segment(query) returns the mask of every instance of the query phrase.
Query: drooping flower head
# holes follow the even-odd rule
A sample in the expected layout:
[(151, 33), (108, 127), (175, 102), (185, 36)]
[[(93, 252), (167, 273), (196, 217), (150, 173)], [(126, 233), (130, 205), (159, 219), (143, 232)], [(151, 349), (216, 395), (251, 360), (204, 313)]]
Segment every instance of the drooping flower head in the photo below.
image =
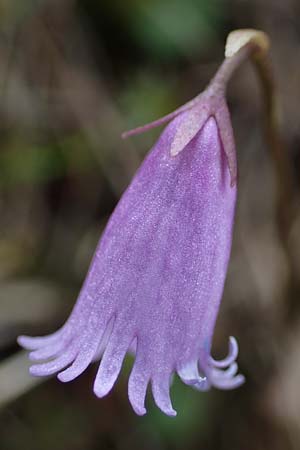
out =
[(145, 413), (145, 396), (149, 384), (157, 407), (170, 416), (177, 414), (172, 406), (169, 393), (172, 376), (176, 372), (184, 383), (204, 391), (210, 388), (231, 389), (243, 384), (244, 377), (237, 374), (236, 358), (238, 351), (236, 340), (230, 337), (228, 357), (221, 361), (214, 360), (211, 355), (212, 339), (225, 279), (230, 254), (236, 197), (236, 162), (232, 126), (218, 75), (205, 92), (173, 113), (150, 126), (169, 120), (170, 122), (141, 166), (113, 213), (98, 245), (85, 281), (71, 315), (63, 327), (53, 334), (45, 337), (19, 337), (19, 344), (32, 351), (29, 358), (40, 363), (33, 365), (30, 370), (33, 375), (42, 376), (58, 373), (58, 378), (64, 382), (76, 379), (97, 357), (101, 359), (94, 385), (94, 393), (100, 398), (109, 393), (118, 377), (126, 352), (134, 352), (135, 360), (129, 379), (128, 391), (129, 399), (136, 413), (141, 415)]

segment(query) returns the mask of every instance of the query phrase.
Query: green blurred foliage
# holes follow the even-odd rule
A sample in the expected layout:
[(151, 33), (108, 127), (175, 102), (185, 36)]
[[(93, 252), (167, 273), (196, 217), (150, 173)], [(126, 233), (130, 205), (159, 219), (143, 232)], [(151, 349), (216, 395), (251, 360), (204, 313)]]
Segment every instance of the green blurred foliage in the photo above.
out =
[(27, 19), (36, 12), (37, 8), (40, 8), (48, 0), (27, 0), (23, 2), (15, 0), (1, 0), (0, 7), (0, 22), (5, 29), (10, 31), (13, 26), (19, 25), (23, 21)]
[(160, 57), (168, 60), (178, 56), (191, 56), (196, 54), (208, 45), (206, 44), (216, 38), (216, 30), (222, 25), (223, 3), (218, 0), (186, 0), (183, 2), (180, 0), (167, 0), (163, 1), (155, 0), (155, 1), (133, 2), (135, 9), (134, 13), (130, 16), (131, 20), (130, 24), (135, 37), (138, 41), (151, 55)]
[(119, 98), (120, 107), (126, 112), (126, 122), (128, 122), (128, 128), (133, 128), (138, 125), (148, 122), (157, 118), (164, 112), (166, 113), (176, 108), (175, 84), (172, 80), (168, 80), (158, 73), (152, 73), (149, 71), (141, 71), (128, 78), (128, 81), (123, 90)]
[(0, 153), (0, 185), (12, 188), (19, 184), (35, 185), (44, 184), (52, 180), (59, 179), (72, 174), (81, 174), (93, 168), (93, 160), (87, 149), (87, 141), (79, 135), (64, 139), (58, 143), (52, 143), (47, 145), (33, 146), (28, 147), (26, 142), (16, 139), (12, 142), (6, 143), (5, 150)]
[(60, 152), (52, 146), (48, 148), (46, 147), (31, 147), (27, 148), (21, 145), (15, 144), (14, 146), (9, 148), (9, 150), (0, 154), (0, 184), (5, 186), (10, 185), (14, 186), (19, 183), (32, 184), (39, 184), (64, 175), (65, 173), (66, 165)]
[(205, 436), (206, 431), (210, 420), (208, 405), (211, 398), (203, 393), (198, 392), (182, 384), (181, 380), (174, 376), (171, 392), (174, 406), (178, 413), (177, 417), (171, 418), (166, 416), (161, 413), (153, 403), (149, 409), (149, 413), (146, 417), (145, 423), (151, 428), (155, 429), (166, 441), (176, 448), (183, 448), (194, 440), (196, 435), (198, 439), (202, 440)]

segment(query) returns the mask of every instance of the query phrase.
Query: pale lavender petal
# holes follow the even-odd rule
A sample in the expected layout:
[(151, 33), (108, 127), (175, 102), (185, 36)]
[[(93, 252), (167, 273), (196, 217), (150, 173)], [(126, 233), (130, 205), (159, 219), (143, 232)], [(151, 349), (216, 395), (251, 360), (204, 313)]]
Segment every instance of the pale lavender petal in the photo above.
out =
[[(75, 333), (75, 329), (78, 331), (84, 327), (90, 312), (90, 307), (93, 302), (93, 297), (89, 295), (89, 281), (94, 275), (94, 270), (95, 268), (92, 263), (81, 292), (73, 309), (67, 321), (59, 330), (49, 335), (32, 337), (26, 336), (18, 336), (18, 344), (28, 350), (36, 350), (58, 344), (62, 341), (66, 343), (70, 342)], [(34, 355), (32, 359), (36, 360), (39, 358)]]
[(234, 362), (223, 372), (226, 377), (231, 378), (235, 376), (238, 371), (238, 366), (236, 362)]
[[(109, 339), (111, 335), (114, 323), (115, 317), (113, 317), (109, 322), (102, 337), (99, 345), (95, 354), (93, 358), (93, 361), (99, 361), (103, 355), (104, 352), (107, 346)], [(130, 349), (129, 351), (131, 351), (131, 346)]]
[(198, 366), (198, 362), (199, 361), (195, 360), (189, 362), (183, 367), (177, 370), (177, 372), (179, 376), (185, 384), (192, 385), (202, 380), (202, 377), (200, 377)]
[(237, 363), (233, 362), (226, 370), (222, 370), (211, 367), (206, 369), (206, 374), (208, 378), (211, 385), (220, 389), (233, 389), (241, 385), (246, 381), (243, 375), (236, 375), (238, 368)]
[(55, 342), (59, 340), (62, 333), (61, 329), (50, 335), (33, 337), (27, 336), (19, 336), (17, 340), (19, 344), (19, 345), (28, 350), (33, 350), (38, 349), (45, 346), (46, 345), (50, 345)]
[(79, 350), (80, 342), (74, 341), (65, 351), (62, 355), (52, 361), (41, 364), (34, 365), (30, 367), (30, 373), (35, 376), (48, 376), (56, 373), (73, 362)]
[(177, 129), (171, 145), (170, 153), (173, 157), (177, 156), (180, 152), (184, 150), (187, 145), (196, 135), (200, 131), (211, 114), (211, 111), (208, 104), (201, 104), (201, 103), (190, 110), (189, 110), (184, 119), (179, 125)]
[(154, 399), (157, 406), (167, 415), (172, 416), (176, 416), (177, 414), (172, 405), (170, 397), (170, 382), (171, 374), (166, 373), (162, 374), (156, 374), (152, 380), (152, 390)]
[(102, 397), (108, 394), (112, 388), (120, 372), (125, 356), (134, 337), (132, 332), (124, 323), (124, 326), (117, 320), (100, 364), (96, 377), (94, 385), (94, 392), (98, 397)]
[(209, 390), (211, 387), (212, 386), (210, 382), (207, 377), (200, 379), (198, 382), (193, 384), (192, 387), (199, 391), (205, 392)]
[(206, 375), (200, 375), (199, 371), (198, 362), (199, 361), (195, 360), (190, 362), (183, 367), (177, 370), (177, 372), (182, 381), (186, 384), (193, 387), (198, 390), (205, 391), (206, 391), (210, 388), (210, 384)]
[(63, 382), (67, 382), (72, 380), (79, 376), (89, 365), (93, 360), (101, 342), (105, 335), (107, 328), (113, 329), (110, 326), (110, 322), (108, 322), (101, 317), (96, 317), (94, 322), (92, 317), (83, 335), (80, 347), (80, 350), (77, 355), (71, 366), (62, 372), (58, 373), (58, 379)]
[(233, 378), (236, 374), (238, 370), (238, 366), (236, 362), (234, 362), (225, 370), (216, 369), (212, 368), (210, 375), (210, 379), (212, 380), (220, 378), (229, 379), (229, 378)]
[(231, 122), (230, 115), (225, 99), (216, 111), (215, 116), (218, 123), (220, 135), (223, 147), (226, 154), (227, 160), (228, 165), (231, 177), (231, 186), (235, 185), (237, 181), (237, 168), (236, 153), (234, 136), (232, 127)]
[(240, 386), (245, 383), (245, 377), (240, 374), (236, 376), (231, 378), (225, 377), (220, 376), (215, 378), (213, 381), (213, 386), (219, 388), (217, 389), (229, 390), (234, 389)]
[(237, 359), (238, 353), (238, 344), (236, 339), (232, 336), (230, 336), (229, 341), (229, 352), (227, 356), (227, 357), (222, 360), (216, 360), (211, 357), (210, 358), (210, 362), (214, 367), (219, 368), (225, 368), (229, 366)]
[[(223, 289), (230, 254), (236, 195), (236, 184), (230, 186), (234, 164), (234, 147), (226, 148), (216, 117), (208, 116), (210, 109), (198, 101), (178, 114), (167, 127), (135, 176), (112, 215), (96, 251), (78, 300), (66, 324), (59, 332), (47, 337), (19, 341), (33, 349), (32, 358), (55, 359), (30, 368), (34, 375), (47, 375), (63, 371), (57, 376), (63, 381), (70, 381), (83, 372), (92, 361), (104, 351), (94, 385), (94, 393), (101, 398), (111, 390), (119, 375), (125, 355), (134, 345), (136, 357), (128, 385), (129, 400), (137, 414), (144, 414), (147, 387), (150, 381), (155, 402), (162, 411), (171, 416), (176, 414), (170, 399), (170, 386), (172, 375), (176, 370), (183, 382), (200, 390), (206, 390), (213, 386), (225, 389), (234, 388), (243, 382), (244, 378), (236, 373), (237, 344), (231, 337), (229, 356), (222, 361), (214, 361), (210, 356), (213, 333)], [(113, 328), (108, 329), (114, 316)], [(218, 370), (229, 366), (227, 371)], [(230, 154), (230, 165), (226, 158)], [(171, 156), (172, 147), (176, 154)]]
[(137, 342), (136, 358), (129, 378), (128, 387), (128, 394), (129, 400), (135, 412), (139, 415), (143, 415), (146, 413), (145, 404), (145, 400), (148, 384), (150, 380), (150, 370), (148, 367), (148, 363), (145, 359), (145, 352), (143, 347), (140, 342)]
[(63, 336), (58, 340), (57, 340), (53, 343), (40, 348), (29, 353), (29, 359), (32, 361), (38, 361), (56, 357), (62, 351), (68, 346), (72, 339), (72, 337), (67, 338)]

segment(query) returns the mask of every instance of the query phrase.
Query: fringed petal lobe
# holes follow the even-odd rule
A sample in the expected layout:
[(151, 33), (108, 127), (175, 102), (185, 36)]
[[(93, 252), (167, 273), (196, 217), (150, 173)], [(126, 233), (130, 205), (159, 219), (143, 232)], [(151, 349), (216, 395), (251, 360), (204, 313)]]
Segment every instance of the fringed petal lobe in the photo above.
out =
[[(236, 195), (236, 184), (229, 186), (235, 167), (233, 147), (228, 150), (221, 141), (222, 137), (215, 118), (210, 116), (197, 123), (196, 117), (198, 113), (189, 109), (179, 115), (169, 124), (140, 168), (113, 213), (98, 246), (77, 303), (65, 326), (52, 335), (38, 338), (19, 338), (20, 344), (32, 351), (32, 360), (54, 358), (30, 369), (34, 375), (47, 375), (59, 372), (59, 380), (69, 381), (80, 375), (99, 353), (103, 354), (95, 381), (94, 393), (101, 398), (111, 390), (118, 377), (125, 355), (135, 342), (136, 358), (129, 378), (128, 389), (129, 400), (137, 414), (144, 415), (147, 386), (151, 384), (154, 401), (163, 412), (171, 416), (176, 414), (170, 399), (170, 382), (173, 372), (177, 371), (183, 382), (200, 390), (206, 390), (213, 386), (223, 389), (233, 388), (243, 382), (243, 377), (236, 374), (237, 343), (231, 337), (229, 356), (222, 361), (215, 361), (210, 355), (212, 338), (229, 260)], [(194, 119), (189, 132), (182, 134), (192, 115)], [(104, 338), (110, 322), (115, 317), (111, 334)], [(176, 147), (176, 157), (169, 154)], [(227, 157), (230, 153), (230, 164), (228, 169)], [(227, 371), (219, 370), (228, 367)]]

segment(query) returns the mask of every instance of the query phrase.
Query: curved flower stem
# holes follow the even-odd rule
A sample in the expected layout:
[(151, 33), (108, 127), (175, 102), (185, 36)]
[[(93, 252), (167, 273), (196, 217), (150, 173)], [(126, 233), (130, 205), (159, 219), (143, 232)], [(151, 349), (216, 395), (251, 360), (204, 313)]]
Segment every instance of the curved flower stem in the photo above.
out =
[(233, 30), (227, 37), (225, 49), (225, 59), (209, 85), (209, 89), (215, 93), (224, 93), (227, 85), (236, 69), (246, 60), (250, 57), (260, 58), (264, 58), (268, 51), (270, 44), (268, 36), (263, 32), (253, 29)]
[(262, 94), (264, 98), (265, 112), (265, 133), (270, 153), (274, 166), (276, 178), (277, 197), (276, 214), (279, 237), (285, 253), (289, 271), (289, 284), (293, 289), (295, 278), (295, 263), (291, 246), (290, 245), (289, 236), (293, 218), (293, 178), (292, 169), (287, 149), (285, 147), (281, 133), (279, 109), (277, 91), (273, 76), (269, 58), (253, 54), (252, 59), (255, 68), (261, 83), (262, 90)]
[(269, 38), (263, 33), (256, 30), (236, 30), (228, 36), (225, 54), (226, 58), (210, 84), (209, 88), (214, 94), (218, 90), (224, 90), (233, 73), (239, 66), (243, 62), (250, 57), (254, 65), (257, 74), (260, 80), (265, 109), (265, 130), (266, 138), (275, 170), (277, 185), (277, 202), (276, 211), (278, 232), (286, 257), (287, 262), (289, 266), (289, 272), (291, 285), (293, 285), (295, 271), (293, 254), (289, 242), (289, 236), (293, 215), (293, 195), (292, 170), (289, 158), (281, 134), (279, 116), (279, 110), (277, 92), (272, 72), (271, 65), (267, 53), (269, 46)]
[(288, 157), (288, 153), (284, 146), (280, 131), (278, 103), (276, 89), (269, 60), (266, 58), (253, 57), (254, 65), (261, 82), (265, 108), (265, 128), (266, 136), (271, 154), (272, 159), (275, 167), (277, 179), (277, 187), (278, 191), (277, 196), (277, 211), (278, 227), (282, 241), (286, 243), (288, 236), (292, 215), (292, 171), (290, 161)]
[(224, 94), (228, 83), (236, 70), (238, 69), (243, 62), (247, 60), (255, 48), (255, 47), (252, 43), (248, 43), (248, 44), (241, 48), (233, 55), (229, 57), (225, 58), (223, 62), (209, 84), (207, 89), (207, 93), (217, 96), (217, 95)]

